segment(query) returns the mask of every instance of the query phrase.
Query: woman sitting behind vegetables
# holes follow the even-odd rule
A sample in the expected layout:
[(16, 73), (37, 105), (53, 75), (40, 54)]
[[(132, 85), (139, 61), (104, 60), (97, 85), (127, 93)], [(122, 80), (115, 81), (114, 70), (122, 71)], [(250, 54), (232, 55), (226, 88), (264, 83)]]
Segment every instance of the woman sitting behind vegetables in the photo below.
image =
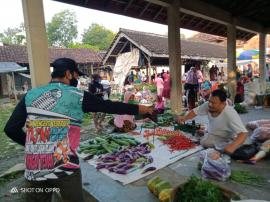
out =
[[(132, 115), (115, 115), (114, 121), (114, 125), (116, 129), (117, 132), (128, 132), (134, 130), (136, 127), (135, 121), (135, 117)], [(128, 90), (127, 90), (124, 95), (124, 103), (134, 102), (134, 93), (132, 91)]]

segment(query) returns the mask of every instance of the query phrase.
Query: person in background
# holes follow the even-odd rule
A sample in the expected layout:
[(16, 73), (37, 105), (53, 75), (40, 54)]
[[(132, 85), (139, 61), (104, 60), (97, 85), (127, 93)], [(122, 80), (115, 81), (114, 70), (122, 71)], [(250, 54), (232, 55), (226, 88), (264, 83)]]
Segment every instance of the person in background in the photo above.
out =
[[(60, 190), (62, 201), (75, 202), (80, 202), (84, 201), (83, 196), (81, 173), (79, 161), (76, 150), (78, 149), (80, 142), (80, 131), (84, 113), (95, 112), (101, 112), (113, 114), (127, 114), (131, 115), (152, 113), (154, 108), (141, 105), (135, 105), (118, 102), (113, 102), (109, 100), (105, 101), (98, 97), (86, 91), (82, 91), (77, 88), (78, 78), (81, 74), (75, 61), (69, 58), (59, 58), (52, 63), (53, 71), (51, 75), (52, 79), (50, 83), (30, 90), (26, 94), (17, 105), (5, 126), (4, 131), (9, 138), (21, 145), (25, 147), (25, 175), (26, 181), (24, 186), (28, 189), (33, 189), (37, 188), (41, 189), (52, 188), (56, 188)], [(46, 202), (51, 201), (52, 192), (31, 192), (21, 193), (27, 202)]]
[(244, 88), (243, 79), (239, 79), (237, 82), (236, 96), (235, 97), (234, 103), (240, 103), (244, 101)]
[(164, 80), (163, 74), (164, 76), (165, 70), (163, 68), (161, 73), (162, 74), (160, 74), (162, 79)]
[(220, 150), (220, 145), (224, 145), (222, 149), (225, 153), (231, 154), (240, 146), (246, 141), (247, 135), (247, 131), (238, 114), (232, 106), (228, 106), (226, 102), (227, 98), (226, 93), (222, 90), (218, 89), (214, 91), (210, 95), (209, 101), (192, 110), (186, 115), (179, 118), (177, 122), (183, 123), (188, 120), (195, 118), (198, 115), (207, 115), (209, 121), (208, 134), (206, 134), (200, 142), (202, 146), (207, 148), (212, 147), (219, 147)]
[(248, 64), (248, 68), (247, 73), (248, 78), (252, 78), (253, 75), (252, 66), (251, 64)]
[(198, 79), (195, 67), (191, 67), (187, 74), (187, 76), (185, 84), (186, 95), (188, 102), (188, 106), (189, 110), (195, 108), (195, 104), (197, 95), (197, 93), (199, 86)]
[(164, 102), (162, 96), (158, 96), (157, 94), (156, 104), (155, 105), (155, 110), (156, 110), (158, 114), (163, 114), (165, 109)]
[(268, 76), (270, 82), (270, 68), (268, 68)]
[(156, 85), (157, 89), (157, 95), (162, 96), (163, 89), (164, 87), (164, 83), (162, 77), (161, 79), (161, 74), (157, 74), (157, 72), (155, 72), (155, 80), (154, 81)]
[[(101, 79), (100, 75), (96, 74), (92, 75), (92, 81), (89, 85), (89, 92), (102, 99), (103, 99), (104, 93), (104, 89), (102, 84), (101, 83)], [(97, 112), (93, 113), (93, 115), (94, 125), (98, 134), (102, 129), (103, 128), (102, 124), (105, 118), (106, 114), (104, 113), (98, 112)]]
[(218, 70), (217, 66), (213, 65), (212, 66), (209, 71), (210, 77), (210, 81), (213, 82), (211, 81), (216, 81), (217, 80)]
[(106, 76), (104, 76), (100, 83), (101, 83), (102, 87), (103, 85), (104, 95), (104, 99), (109, 99), (110, 97), (111, 90), (111, 86), (109, 81)]
[(129, 84), (133, 84), (134, 82), (134, 75), (133, 71), (131, 71), (129, 77), (128, 78)]
[(166, 107), (168, 107), (170, 98), (171, 84), (170, 80), (170, 76), (168, 72), (165, 72), (163, 75), (164, 79), (164, 83), (163, 87), (164, 86), (162, 94), (162, 96), (164, 100)]
[(142, 71), (141, 78), (142, 83), (144, 83), (148, 80), (147, 79), (146, 75), (144, 71)]
[(26, 93), (27, 93), (27, 92), (29, 88), (28, 82), (26, 81), (25, 81), (22, 87), (23, 92)]
[[(134, 130), (136, 128), (135, 119), (134, 115), (115, 115), (114, 118), (114, 124), (116, 132), (128, 132)], [(128, 90), (124, 93), (124, 103), (128, 103), (134, 101), (134, 93), (135, 92)]]

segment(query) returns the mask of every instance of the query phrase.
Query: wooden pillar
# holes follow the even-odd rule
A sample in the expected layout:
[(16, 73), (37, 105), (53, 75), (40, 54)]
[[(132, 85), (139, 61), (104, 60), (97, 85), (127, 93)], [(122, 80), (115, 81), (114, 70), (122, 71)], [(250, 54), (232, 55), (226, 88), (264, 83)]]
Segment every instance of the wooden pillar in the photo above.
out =
[(179, 9), (180, 11), (180, 5), (179, 0), (173, 0), (172, 5), (171, 3), (168, 7), (168, 41), (169, 55), (169, 59), (170, 77), (172, 85), (171, 88), (171, 109), (173, 113), (180, 113), (182, 110), (182, 97), (181, 70), (181, 63), (180, 30), (180, 14)]
[(265, 62), (266, 44), (266, 34), (264, 33), (260, 33), (259, 36), (259, 67), (260, 77), (259, 81), (260, 85), (260, 94), (265, 94), (266, 86), (266, 66)]
[(45, 25), (43, 6), (42, 0), (22, 0), (23, 9), (25, 26), (27, 39), (27, 46), (29, 63), (30, 69), (31, 79), (31, 83), (32, 87), (34, 87), (45, 84), (49, 82), (51, 77), (50, 75), (48, 47), (48, 43)]
[(236, 93), (236, 83), (237, 85), (236, 76), (236, 34), (236, 27), (234, 22), (231, 24), (227, 25), (227, 55), (228, 61), (227, 70), (228, 88), (230, 96), (230, 100), (231, 99), (233, 103)]
[(147, 73), (148, 83), (151, 83), (151, 59), (150, 58), (151, 57), (147, 58), (148, 63), (147, 64)]

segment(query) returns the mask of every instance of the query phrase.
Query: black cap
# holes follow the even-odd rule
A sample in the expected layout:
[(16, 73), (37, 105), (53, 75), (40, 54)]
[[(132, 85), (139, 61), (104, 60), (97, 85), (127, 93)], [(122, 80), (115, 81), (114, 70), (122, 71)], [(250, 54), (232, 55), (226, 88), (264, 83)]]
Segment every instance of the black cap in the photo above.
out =
[(86, 75), (78, 69), (77, 64), (73, 59), (67, 58), (59, 58), (57, 59), (52, 63), (53, 71), (54, 72), (64, 72), (68, 70), (70, 70), (70, 72), (76, 72), (81, 76)]

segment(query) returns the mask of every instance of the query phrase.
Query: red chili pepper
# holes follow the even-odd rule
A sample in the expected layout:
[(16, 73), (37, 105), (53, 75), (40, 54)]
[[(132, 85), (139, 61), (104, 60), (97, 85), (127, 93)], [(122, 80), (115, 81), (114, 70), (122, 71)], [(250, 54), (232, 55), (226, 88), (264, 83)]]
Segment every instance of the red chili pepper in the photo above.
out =
[(190, 139), (183, 135), (175, 135), (164, 141), (163, 142), (169, 146), (172, 151), (183, 150), (194, 148), (197, 145), (193, 143), (192, 142)]

